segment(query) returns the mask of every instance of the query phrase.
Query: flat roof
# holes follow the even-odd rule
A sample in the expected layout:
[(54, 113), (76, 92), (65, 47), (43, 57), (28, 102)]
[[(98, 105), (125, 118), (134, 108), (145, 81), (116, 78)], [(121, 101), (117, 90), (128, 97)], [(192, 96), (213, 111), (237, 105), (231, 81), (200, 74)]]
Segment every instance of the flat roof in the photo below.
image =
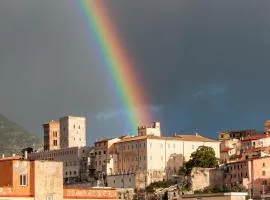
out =
[(206, 197), (221, 196), (246, 196), (249, 194), (246, 192), (230, 192), (226, 193), (216, 193), (200, 194), (187, 194), (180, 197), (184, 198), (197, 197)]

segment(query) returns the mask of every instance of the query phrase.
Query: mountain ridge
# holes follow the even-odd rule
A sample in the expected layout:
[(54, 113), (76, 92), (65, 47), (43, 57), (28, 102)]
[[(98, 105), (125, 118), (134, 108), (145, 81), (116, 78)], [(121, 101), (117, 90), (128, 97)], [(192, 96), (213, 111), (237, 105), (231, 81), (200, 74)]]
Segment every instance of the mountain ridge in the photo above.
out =
[(30, 133), (21, 126), (4, 116), (0, 114), (0, 154), (4, 154), (8, 155), (15, 154), (20, 154), (22, 149), (25, 148), (29, 147), (40, 148), (42, 147), (42, 140), (40, 136), (36, 135)]

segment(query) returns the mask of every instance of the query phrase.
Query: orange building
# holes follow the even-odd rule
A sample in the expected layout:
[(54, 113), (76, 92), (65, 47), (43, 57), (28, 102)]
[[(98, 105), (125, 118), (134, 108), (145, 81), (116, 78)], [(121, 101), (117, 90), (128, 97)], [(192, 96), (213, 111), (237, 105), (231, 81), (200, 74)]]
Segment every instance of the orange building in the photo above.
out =
[(44, 151), (51, 150), (55, 150), (60, 148), (60, 125), (58, 121), (49, 121), (48, 123), (44, 124), (43, 123), (44, 139)]
[(8, 158), (0, 159), (0, 200), (5, 199), (9, 199), (16, 200), (14, 199), (33, 200), (54, 200), (52, 199), (60, 200), (64, 199), (69, 200), (78, 199), (113, 199), (117, 200), (117, 191), (112, 188), (63, 188), (63, 166), (62, 162), (50, 161), (37, 161), (26, 160), (19, 157), (12, 157)]
[(0, 160), (0, 197), (19, 197), (41, 199), (45, 199), (46, 195), (54, 192), (54, 198), (59, 198), (63, 196), (62, 186), (63, 184), (62, 169), (63, 167), (61, 162), (35, 161), (24, 160), (19, 158), (8, 158)]

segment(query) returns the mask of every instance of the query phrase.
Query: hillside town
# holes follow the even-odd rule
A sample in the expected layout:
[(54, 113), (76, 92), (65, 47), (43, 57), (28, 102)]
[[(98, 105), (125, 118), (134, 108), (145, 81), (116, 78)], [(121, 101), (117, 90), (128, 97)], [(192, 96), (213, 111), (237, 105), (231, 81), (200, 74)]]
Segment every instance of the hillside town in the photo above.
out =
[[(44, 133), (44, 149), (34, 149), (34, 147), (27, 147), (23, 149), (21, 155), (3, 156), (0, 160), (0, 200), (9, 197), (16, 199), (22, 198), (29, 199), (167, 199), (270, 199), (270, 120), (264, 122), (262, 133), (255, 130), (223, 131), (219, 133), (216, 140), (205, 137), (197, 133), (191, 134), (185, 134), (177, 133), (171, 136), (163, 136), (160, 122), (154, 122), (150, 125), (144, 126), (139, 126), (136, 135), (120, 135), (115, 137), (96, 140), (93, 145), (87, 145), (86, 118), (74, 116), (66, 116), (56, 120), (52, 120), (42, 125)], [(196, 155), (201, 155), (205, 150), (206, 154), (193, 163)], [(210, 160), (211, 155), (214, 160)]]

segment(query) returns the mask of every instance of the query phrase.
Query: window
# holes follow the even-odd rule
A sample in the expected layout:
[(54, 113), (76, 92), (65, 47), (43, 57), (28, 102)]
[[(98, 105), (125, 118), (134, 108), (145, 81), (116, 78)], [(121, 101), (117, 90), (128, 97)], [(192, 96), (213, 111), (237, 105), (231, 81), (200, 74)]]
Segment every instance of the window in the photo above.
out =
[(170, 148), (170, 144), (168, 144), (168, 148)]
[(195, 147), (193, 144), (192, 147), (193, 151)]
[(20, 185), (22, 186), (26, 186), (27, 184), (27, 175), (23, 174), (25, 175), (20, 175)]
[(160, 147), (163, 148), (163, 144), (161, 142)]
[(73, 126), (74, 128), (75, 130), (75, 125)]
[(173, 148), (175, 148), (175, 144), (173, 144)]
[(265, 163), (263, 163), (263, 167), (265, 167)]
[(150, 143), (150, 149), (152, 147), (152, 143)]
[(76, 171), (74, 171), (74, 175), (76, 175)]
[(106, 151), (102, 152), (105, 154), (106, 154)]
[(163, 160), (163, 156), (161, 156), (161, 160)]
[(152, 156), (150, 156), (150, 160), (152, 160)]
[(53, 140), (53, 145), (56, 146), (57, 146), (57, 140)]
[(57, 137), (57, 131), (53, 131), (53, 136), (56, 137)]
[(265, 176), (266, 174), (266, 172), (264, 171), (262, 171), (262, 175)]

